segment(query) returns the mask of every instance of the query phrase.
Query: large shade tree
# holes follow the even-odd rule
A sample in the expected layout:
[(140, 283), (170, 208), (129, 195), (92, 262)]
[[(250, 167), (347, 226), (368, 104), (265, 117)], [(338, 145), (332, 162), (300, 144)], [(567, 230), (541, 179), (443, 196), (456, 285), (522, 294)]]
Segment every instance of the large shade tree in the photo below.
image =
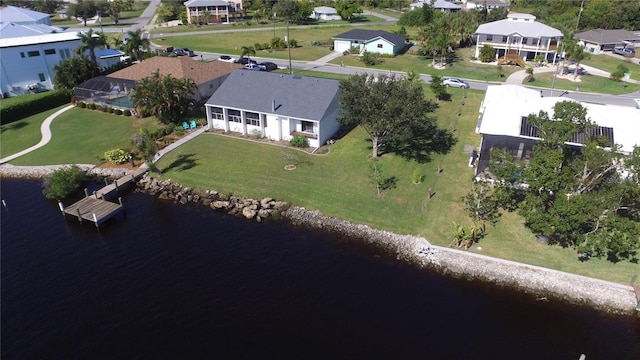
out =
[[(618, 146), (609, 144), (605, 139), (593, 135), (594, 124), (589, 121), (586, 109), (577, 102), (567, 101), (556, 103), (552, 116), (544, 111), (528, 116), (527, 121), (536, 128), (541, 139), (534, 147), (532, 161), (528, 164), (508, 165), (504, 160), (500, 169), (513, 169), (510, 173), (495, 171), (507, 183), (520, 174), (529, 186), (519, 207), (527, 226), (535, 233), (547, 236), (551, 242), (575, 248), (580, 253), (615, 261), (637, 259), (640, 248), (640, 159), (640, 147), (629, 156), (621, 153)], [(585, 139), (585, 145), (580, 148), (567, 144), (577, 134)]]
[(135, 107), (143, 116), (148, 115), (155, 115), (162, 123), (178, 123), (182, 121), (189, 110), (196, 87), (192, 80), (188, 79), (178, 79), (171, 76), (172, 75), (161, 76), (159, 71), (154, 71), (152, 75), (144, 78), (137, 82), (132, 94), (132, 100)]
[(409, 154), (416, 149), (408, 144), (416, 145), (416, 139), (420, 139), (422, 135), (433, 134), (435, 130), (435, 118), (428, 116), (437, 106), (425, 98), (422, 87), (419, 83), (396, 77), (382, 75), (376, 78), (374, 75), (360, 74), (341, 81), (339, 100), (343, 110), (337, 119), (342, 126), (359, 125), (366, 131), (372, 142), (372, 158), (377, 158), (384, 147), (389, 151), (396, 151)]
[(89, 79), (93, 78), (99, 74), (99, 69), (96, 63), (83, 56), (74, 56), (60, 62), (60, 63), (54, 66), (54, 87), (59, 90), (69, 93), (73, 92), (74, 87)]

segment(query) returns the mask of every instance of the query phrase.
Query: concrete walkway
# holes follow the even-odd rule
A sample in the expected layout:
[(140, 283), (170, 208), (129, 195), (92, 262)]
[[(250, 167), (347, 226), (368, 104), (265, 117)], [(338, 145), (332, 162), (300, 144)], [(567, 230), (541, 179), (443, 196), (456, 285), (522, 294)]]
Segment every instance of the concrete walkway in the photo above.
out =
[(321, 58), (307, 63), (305, 69), (313, 69), (325, 65), (332, 60), (342, 56), (342, 53), (337, 51), (332, 51), (331, 53)]
[(44, 146), (50, 141), (51, 137), (50, 125), (55, 118), (61, 114), (73, 108), (75, 105), (70, 105), (57, 111), (45, 119), (40, 128), (42, 138), (37, 144), (19, 152), (9, 156), (0, 159), (0, 164), (5, 163), (21, 156)]
[[(505, 84), (523, 85), (522, 84), (527, 75), (525, 70), (521, 70), (513, 73), (506, 79)], [(610, 73), (584, 64), (580, 64), (580, 67), (586, 71), (586, 74), (603, 77), (609, 78), (611, 74)], [(534, 74), (547, 73), (556, 71), (557, 67), (555, 66), (546, 66), (542, 67), (534, 67)], [(632, 79), (625, 79), (622, 81), (630, 83), (639, 84), (640, 81)]]
[(207, 126), (204, 126), (199, 128), (189, 131), (187, 135), (172, 143), (166, 147), (158, 151), (154, 157), (153, 162), (157, 162), (162, 156), (171, 151), (190, 140), (201, 134), (207, 130)]

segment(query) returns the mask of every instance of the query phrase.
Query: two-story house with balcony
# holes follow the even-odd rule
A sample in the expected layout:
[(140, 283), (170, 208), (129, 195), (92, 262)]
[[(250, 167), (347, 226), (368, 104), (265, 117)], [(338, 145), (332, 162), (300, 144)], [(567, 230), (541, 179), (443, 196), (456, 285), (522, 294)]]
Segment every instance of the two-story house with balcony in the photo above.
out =
[(242, 0), (233, 0), (229, 1), (221, 0), (190, 0), (183, 3), (187, 9), (187, 19), (189, 24), (195, 24), (228, 23), (230, 22), (242, 14), (243, 6)]
[(497, 50), (496, 59), (512, 60), (523, 66), (523, 62), (532, 60), (539, 55), (544, 55), (546, 60), (554, 62), (556, 58), (563, 35), (561, 31), (552, 27), (536, 21), (536, 17), (530, 14), (510, 13), (506, 19), (492, 22), (480, 25), (475, 32), (476, 38), (476, 43), (475, 56), (479, 58), (480, 50), (484, 45), (489, 45)]

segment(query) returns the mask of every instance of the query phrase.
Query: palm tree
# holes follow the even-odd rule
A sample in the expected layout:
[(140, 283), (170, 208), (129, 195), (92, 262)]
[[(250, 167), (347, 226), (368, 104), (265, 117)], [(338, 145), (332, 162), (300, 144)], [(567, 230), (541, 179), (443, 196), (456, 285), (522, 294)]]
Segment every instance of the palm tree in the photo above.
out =
[(81, 55), (86, 51), (89, 51), (90, 59), (97, 65), (97, 60), (95, 52), (95, 47), (101, 48), (105, 48), (107, 45), (107, 41), (104, 33), (100, 32), (94, 33), (92, 28), (85, 32), (79, 32), (78, 35), (82, 42), (82, 44), (75, 50), (76, 54)]
[(252, 46), (243, 46), (241, 49), (241, 54), (240, 56), (241, 58), (245, 56), (246, 54), (247, 58), (250, 58), (250, 56), (255, 56), (256, 52), (254, 47)]
[(584, 46), (579, 45), (575, 45), (571, 50), (569, 54), (570, 61), (571, 60), (575, 62), (574, 79), (574, 81), (577, 77), (579, 72), (580, 64), (581, 62), (590, 58), (590, 54), (584, 51)]
[(134, 58), (139, 61), (142, 61), (142, 50), (148, 51), (150, 47), (149, 39), (143, 38), (142, 33), (142, 29), (138, 29), (136, 30), (127, 32), (128, 39), (125, 45), (124, 50), (128, 55)]

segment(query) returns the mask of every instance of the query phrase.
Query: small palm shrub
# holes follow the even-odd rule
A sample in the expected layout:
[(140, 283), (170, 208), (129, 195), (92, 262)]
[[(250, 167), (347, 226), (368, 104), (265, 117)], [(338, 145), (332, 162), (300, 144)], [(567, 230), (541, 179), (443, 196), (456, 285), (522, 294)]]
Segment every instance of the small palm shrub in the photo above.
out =
[(306, 138), (307, 137), (295, 135), (290, 141), (290, 145), (300, 148), (304, 148), (308, 146), (308, 139)]

